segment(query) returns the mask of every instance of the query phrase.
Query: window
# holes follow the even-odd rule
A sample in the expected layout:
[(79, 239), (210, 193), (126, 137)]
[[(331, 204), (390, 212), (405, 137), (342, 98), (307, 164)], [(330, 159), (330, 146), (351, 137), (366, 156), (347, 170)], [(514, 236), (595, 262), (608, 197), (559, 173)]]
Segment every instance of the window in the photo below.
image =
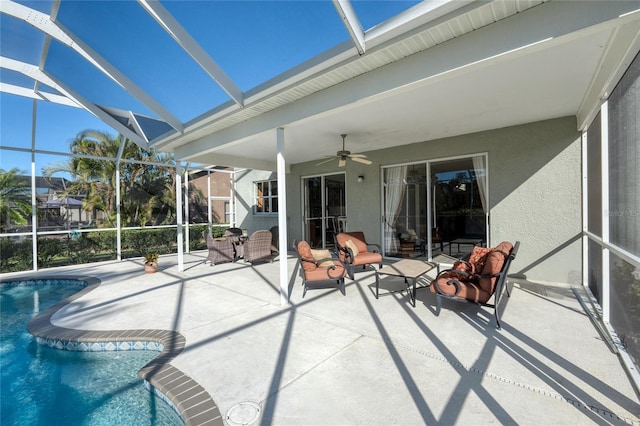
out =
[(255, 194), (254, 213), (259, 214), (272, 214), (278, 212), (277, 184), (277, 180), (270, 180), (266, 181), (261, 181), (255, 182)]

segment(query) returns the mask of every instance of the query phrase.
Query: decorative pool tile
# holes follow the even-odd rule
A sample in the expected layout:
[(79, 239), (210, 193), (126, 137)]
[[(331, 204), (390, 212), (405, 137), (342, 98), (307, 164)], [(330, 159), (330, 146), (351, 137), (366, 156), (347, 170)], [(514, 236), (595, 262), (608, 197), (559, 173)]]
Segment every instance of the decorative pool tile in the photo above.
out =
[[(208, 393), (195, 381), (170, 364), (171, 360), (177, 356), (185, 347), (186, 339), (179, 333), (167, 330), (119, 330), (97, 331), (75, 330), (54, 326), (51, 322), (51, 316), (65, 305), (94, 289), (99, 285), (99, 280), (92, 278), (81, 280), (74, 278), (59, 278), (18, 281), (15, 285), (39, 285), (44, 283), (55, 284), (81, 284), (85, 287), (75, 294), (34, 317), (28, 326), (28, 330), (34, 337), (38, 344), (62, 350), (79, 351), (117, 351), (148, 350), (157, 351), (161, 353), (137, 373), (144, 381), (146, 387), (154, 392), (182, 417), (186, 425), (194, 425), (203, 423), (202, 417), (208, 417), (204, 421), (208, 425), (224, 425), (219, 409)], [(157, 374), (161, 370), (181, 378), (164, 384), (158, 380), (164, 374)], [(191, 392), (184, 392), (180, 395), (174, 391), (176, 386), (188, 387)], [(198, 398), (189, 397), (195, 393)], [(210, 414), (216, 414), (212, 418)]]

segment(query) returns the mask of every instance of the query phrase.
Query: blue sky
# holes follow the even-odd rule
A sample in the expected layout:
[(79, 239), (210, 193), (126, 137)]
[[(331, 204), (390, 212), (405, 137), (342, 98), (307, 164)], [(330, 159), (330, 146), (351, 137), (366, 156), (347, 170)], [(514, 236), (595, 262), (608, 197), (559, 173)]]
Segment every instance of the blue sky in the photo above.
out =
[[(163, 5), (210, 55), (242, 91), (246, 91), (339, 44), (349, 40), (349, 36), (331, 1), (205, 1), (161, 1)], [(228, 95), (166, 34), (136, 1), (78, 1), (62, 0), (57, 21), (81, 39), (182, 121), (187, 121), (229, 100)], [(152, 112), (72, 50), (56, 41), (52, 41), (44, 69), (93, 103), (155, 116)], [(36, 137), (37, 149), (66, 152), (70, 142), (78, 132), (89, 128), (116, 132), (89, 113), (75, 108), (38, 101)], [(0, 98), (0, 145), (27, 148), (31, 146), (32, 99), (1, 93)], [(28, 25), (3, 14), (0, 23), (2, 56), (38, 65), (44, 39), (41, 33)], [(363, 27), (367, 29), (411, 7), (416, 1), (356, 1), (352, 2)], [(29, 172), (31, 155), (0, 149), (0, 169), (16, 167)], [(17, 73), (2, 69), (2, 82), (33, 88), (33, 81)], [(51, 1), (18, 1), (27, 6), (48, 14), (51, 9)], [(61, 156), (37, 155), (36, 174), (49, 162), (65, 160)]]

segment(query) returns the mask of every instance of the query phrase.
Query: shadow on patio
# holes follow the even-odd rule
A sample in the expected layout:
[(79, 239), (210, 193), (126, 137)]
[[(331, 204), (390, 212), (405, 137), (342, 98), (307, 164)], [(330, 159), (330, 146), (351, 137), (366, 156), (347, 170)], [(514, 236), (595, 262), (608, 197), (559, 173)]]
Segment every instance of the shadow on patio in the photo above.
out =
[(345, 297), (335, 288), (310, 289), (304, 299), (295, 258), (288, 257), (291, 288), (290, 306), (279, 305), (278, 262), (252, 265), (241, 262), (212, 266), (203, 263), (207, 253), (197, 252), (185, 256), (185, 272), (178, 272), (175, 255), (161, 258), (162, 271), (152, 275), (143, 274), (140, 261), (87, 265), (45, 272), (99, 277), (101, 286), (61, 310), (52, 320), (58, 326), (82, 329), (163, 329), (179, 331), (186, 339), (185, 349), (171, 364), (197, 381), (214, 399), (223, 415), (239, 403), (257, 404), (261, 410), (255, 424), (490, 424), (640, 424), (640, 403), (616, 355), (612, 353), (590, 321), (570, 287), (520, 281), (510, 284), (511, 298), (504, 297), (501, 303), (503, 330), (496, 330), (492, 310), (468, 304), (445, 302), (438, 318), (434, 314), (435, 296), (426, 290), (418, 290), (416, 309), (411, 306), (406, 292), (389, 292), (403, 287), (401, 278), (381, 277), (380, 298), (375, 300), (375, 278), (372, 272), (357, 273), (354, 281), (347, 279)]

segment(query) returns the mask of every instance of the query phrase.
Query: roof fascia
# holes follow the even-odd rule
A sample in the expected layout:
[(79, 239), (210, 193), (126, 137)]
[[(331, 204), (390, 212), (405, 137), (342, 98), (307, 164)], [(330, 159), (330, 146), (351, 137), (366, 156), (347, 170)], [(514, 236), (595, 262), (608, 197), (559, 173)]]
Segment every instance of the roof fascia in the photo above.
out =
[(348, 107), (353, 104), (400, 90), (412, 90), (414, 84), (424, 84), (451, 76), (455, 73), (469, 73), (475, 69), (504, 61), (516, 55), (524, 55), (563, 43), (585, 34), (620, 25), (619, 16), (628, 12), (629, 2), (549, 2), (477, 30), (472, 33), (452, 40), (326, 89), (264, 114), (175, 148), (176, 156), (190, 159), (238, 141), (245, 140), (255, 135), (330, 111)]
[[(358, 56), (354, 50), (353, 42), (346, 41), (249, 90), (245, 94), (245, 107), (258, 103), (298, 85), (302, 82), (329, 71), (348, 61), (357, 60)], [(365, 33), (365, 39), (369, 50), (422, 25), (424, 25), (456, 12), (464, 13), (484, 5), (488, 1), (459, 0), (438, 0), (430, 2), (421, 3), (373, 28)], [(225, 118), (239, 111), (238, 107), (231, 102), (227, 102), (185, 123), (184, 133), (195, 132), (212, 122)], [(169, 132), (151, 142), (159, 149), (172, 149), (175, 141), (180, 139), (181, 135), (174, 132)]]
[(196, 62), (234, 101), (238, 106), (243, 107), (244, 103), (244, 93), (235, 83), (211, 57), (207, 53), (179, 23), (158, 1), (138, 0), (138, 2), (153, 18)]
[[(275, 161), (251, 159), (237, 156), (226, 155), (222, 155), (215, 153), (209, 153), (198, 157), (198, 162), (205, 164), (227, 164), (231, 165), (236, 169), (240, 168), (245, 169), (272, 171), (276, 171), (277, 166)], [(178, 158), (178, 153), (175, 151), (176, 158)], [(288, 166), (286, 171), (289, 171)]]

